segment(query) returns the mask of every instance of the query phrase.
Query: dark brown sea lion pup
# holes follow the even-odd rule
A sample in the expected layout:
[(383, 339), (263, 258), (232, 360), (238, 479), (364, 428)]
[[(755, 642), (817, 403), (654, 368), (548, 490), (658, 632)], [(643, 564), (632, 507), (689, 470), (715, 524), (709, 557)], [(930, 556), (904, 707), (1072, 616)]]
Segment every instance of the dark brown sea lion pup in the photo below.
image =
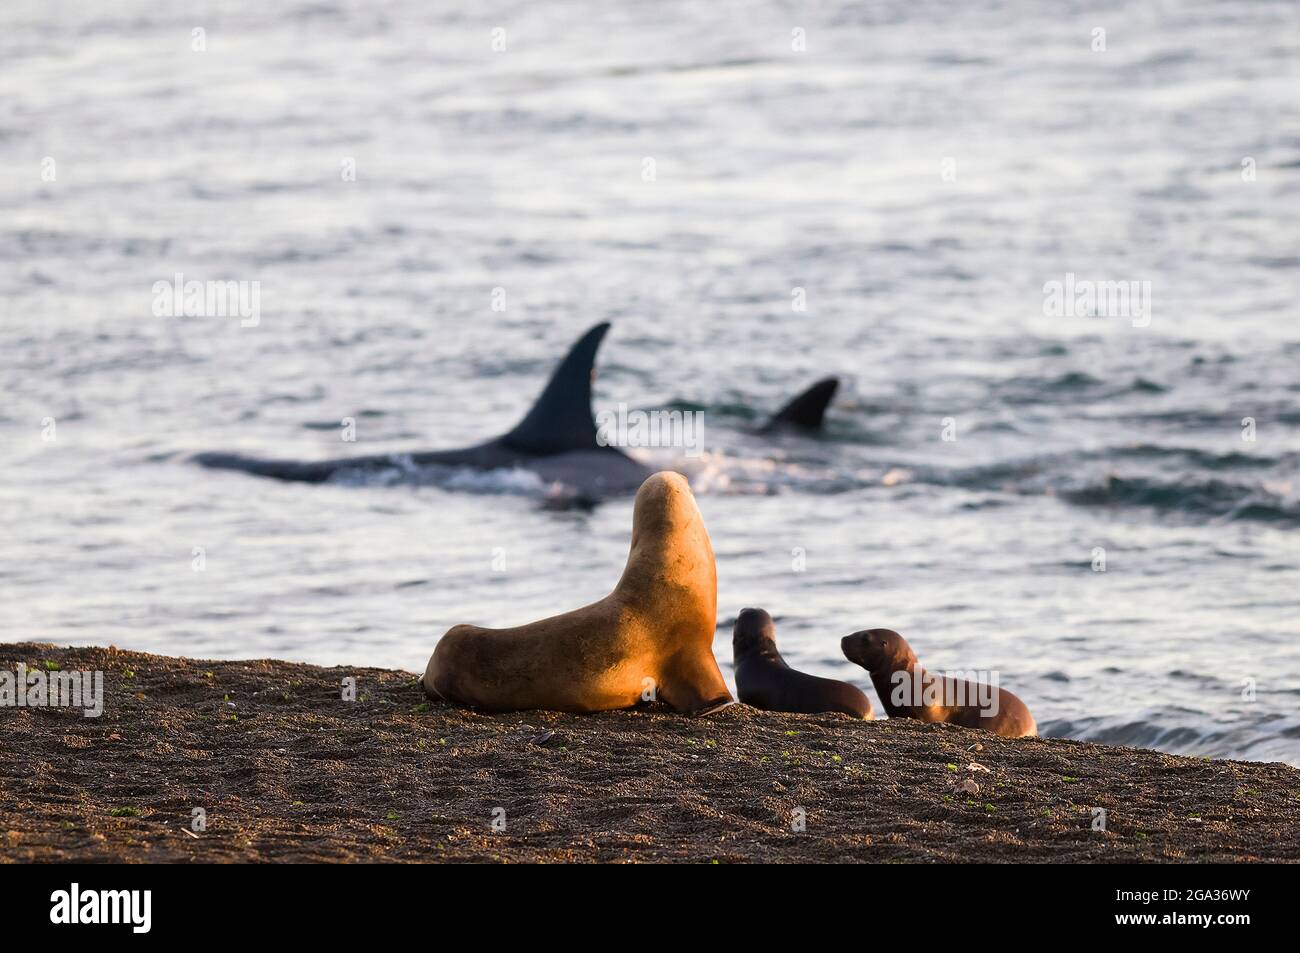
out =
[(667, 471), (653, 474), (642, 484), (635, 499), (630, 553), (622, 576), (611, 594), (589, 606), (509, 629), (491, 629), (461, 624), (450, 629), (437, 644), (421, 682), (426, 692), (455, 702), (490, 711), (541, 709), (582, 713), (627, 708), (654, 696), (681, 713), (706, 714), (733, 701), (711, 650), (716, 620), (716, 568), (710, 540), (686, 478)]
[(940, 722), (987, 730), (1006, 737), (1036, 736), (1036, 724), (1026, 705), (1011, 692), (989, 684), (928, 673), (921, 667), (913, 650), (898, 633), (887, 629), (872, 629), (853, 633), (842, 640), (842, 649), (847, 658), (867, 669), (886, 712), (890, 717), (908, 717), (931, 723)]
[(733, 631), (733, 648), (736, 673), (737, 694), (740, 702), (768, 711), (806, 713), (840, 712), (864, 719), (871, 719), (875, 716), (871, 702), (861, 690), (846, 682), (814, 676), (790, 668), (777, 650), (774, 624), (770, 615), (762, 608), (744, 608), (738, 616)]

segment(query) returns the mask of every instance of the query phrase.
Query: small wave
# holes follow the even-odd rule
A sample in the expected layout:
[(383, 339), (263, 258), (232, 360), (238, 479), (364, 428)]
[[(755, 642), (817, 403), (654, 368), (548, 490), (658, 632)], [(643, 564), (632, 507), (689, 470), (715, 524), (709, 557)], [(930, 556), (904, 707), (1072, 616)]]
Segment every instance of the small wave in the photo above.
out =
[(353, 487), (385, 487), (403, 485), (431, 486), (451, 490), (475, 493), (543, 497), (563, 492), (563, 488), (548, 484), (532, 471), (520, 468), (503, 468), (488, 470), (478, 470), (464, 467), (422, 466), (415, 464), (408, 455), (393, 454), (392, 465), (376, 469), (343, 469), (330, 476), (329, 482), (334, 485)]
[(1199, 479), (1163, 480), (1157, 478), (1108, 475), (1100, 481), (1060, 493), (1061, 497), (1081, 506), (1113, 506), (1120, 505), (1146, 507), (1161, 513), (1175, 513), (1220, 518), (1226, 521), (1243, 520), (1277, 523), (1288, 526), (1300, 526), (1300, 506), (1263, 486), (1250, 486), (1219, 479)]
[[(344, 420), (334, 420), (305, 421), (300, 425), (303, 429), (315, 431), (334, 431), (343, 426)], [(362, 409), (351, 416), (361, 419), (372, 419), (381, 418), (387, 415), (387, 411), (367, 409)], [(402, 436), (407, 435), (395, 435), (395, 439)]]
[(1139, 377), (1134, 380), (1129, 390), (1136, 393), (1164, 393), (1168, 391), (1168, 388), (1160, 384), (1145, 378)]
[[(1098, 386), (1103, 382), (1099, 379), (1085, 372), (1068, 372), (1053, 379), (1045, 380), (1038, 382), (1043, 389), (1054, 391), (1065, 390), (1071, 391)], [(1024, 377), (1015, 380), (1024, 381)]]
[[(1300, 455), (1290, 453), (1276, 456), (1140, 444), (1076, 453), (1045, 454), (960, 469), (915, 467), (909, 475), (926, 484), (1023, 495), (1053, 495), (1073, 504), (1090, 507), (1145, 507), (1159, 514), (1176, 514), (1195, 518), (1300, 525), (1300, 496), (1291, 475)], [(1248, 480), (1246, 471), (1271, 471)], [(1114, 472), (1122, 465), (1127, 473)]]
[(1164, 726), (1147, 719), (1141, 719), (1116, 723), (1107, 720), (1090, 719), (1080, 722), (1061, 720), (1047, 722), (1040, 728), (1044, 737), (1065, 737), (1109, 745), (1148, 748), (1173, 752), (1200, 753), (1207, 747), (1210, 739), (1206, 733), (1186, 725)]
[(1087, 396), (1099, 400), (1121, 398), (1130, 395), (1147, 395), (1168, 393), (1169, 388), (1159, 382), (1139, 376), (1120, 384), (1110, 384), (1086, 372), (1073, 371), (1053, 377), (1019, 376), (1000, 381), (995, 387), (1002, 402), (1014, 406), (1050, 403), (1072, 403)]
[(1230, 452), (1220, 453), (1187, 447), (1136, 444), (1110, 449), (1104, 454), (1092, 454), (1093, 458), (1107, 457), (1111, 458), (1148, 459), (1175, 463), (1185, 468), (1195, 468), (1213, 471), (1242, 468), (1270, 468), (1292, 460), (1255, 453)]
[(1116, 746), (1151, 748), (1175, 754), (1220, 758), (1226, 757), (1262, 761), (1280, 761), (1300, 766), (1300, 753), (1292, 740), (1299, 725), (1277, 724), (1278, 718), (1273, 714), (1246, 724), (1206, 728), (1207, 712), (1180, 708), (1156, 710), (1128, 717), (1065, 719), (1048, 720), (1039, 725), (1042, 737), (1066, 738)]
[(449, 489), (482, 493), (530, 496), (543, 496), (563, 492), (559, 485), (546, 484), (536, 473), (519, 468), (480, 471), (462, 468), (452, 470), (439, 484)]

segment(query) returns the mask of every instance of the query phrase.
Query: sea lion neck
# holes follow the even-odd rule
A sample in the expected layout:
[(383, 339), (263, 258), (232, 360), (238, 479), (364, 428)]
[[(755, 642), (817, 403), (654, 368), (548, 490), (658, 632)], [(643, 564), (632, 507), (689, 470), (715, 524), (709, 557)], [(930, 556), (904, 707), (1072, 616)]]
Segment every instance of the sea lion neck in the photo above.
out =
[(892, 703), (893, 694), (898, 684), (896, 678), (898, 672), (906, 672), (910, 682), (923, 671), (914, 654), (909, 649), (904, 657), (888, 659), (880, 665), (868, 670), (873, 685), (887, 714), (892, 716), (909, 706), (898, 706)]
[(917, 656), (908, 643), (900, 635), (895, 653), (888, 663), (894, 670), (904, 669), (911, 671), (919, 667)]
[(703, 572), (715, 580), (710, 589), (716, 592), (716, 575), (711, 544), (701, 515), (685, 478), (679, 474), (665, 471), (648, 478), (637, 494), (633, 514), (633, 530), (628, 560), (618, 588), (637, 588), (650, 578), (662, 583), (693, 584)]
[(733, 642), (733, 652), (737, 663), (750, 659), (765, 659), (788, 667), (778, 649), (774, 640), (770, 636), (759, 635), (738, 646)]

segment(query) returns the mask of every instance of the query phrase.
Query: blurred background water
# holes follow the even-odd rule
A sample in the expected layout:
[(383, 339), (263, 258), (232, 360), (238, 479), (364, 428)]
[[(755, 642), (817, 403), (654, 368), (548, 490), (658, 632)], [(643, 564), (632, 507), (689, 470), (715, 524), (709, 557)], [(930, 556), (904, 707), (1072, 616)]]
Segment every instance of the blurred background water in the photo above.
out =
[[(0, 518), (0, 638), (95, 644), (201, 657), (273, 657), (421, 670), (438, 636), (454, 622), (512, 625), (598, 599), (616, 582), (627, 548), (631, 499), (560, 511), (544, 503), (551, 489), (515, 472), (428, 486), (291, 485), (195, 468), (184, 455), (213, 448), (299, 458), (461, 446), (503, 431), (523, 413), (568, 343), (597, 320), (615, 323), (602, 349), (596, 407), (703, 409), (706, 456), (642, 455), (690, 473), (719, 559), (718, 658), (730, 680), (730, 623), (743, 605), (769, 608), (791, 665), (868, 685), (865, 673), (839, 656), (840, 636), (871, 625), (901, 630), (931, 669), (992, 669), (1031, 706), (1044, 733), (1204, 755), (1300, 762), (1300, 323), (1296, 300), (1300, 229), (1300, 8), (1291, 3), (524, 3), (85, 3), (9, 0), (0, 9)], [(154, 317), (152, 285), (185, 277), (260, 282), (261, 324), (251, 329), (234, 317)], [(1065, 277), (1152, 282), (1150, 326), (1117, 316), (1045, 316), (1043, 285)], [(844, 378), (823, 439), (759, 440), (747, 431), (792, 394), (825, 373)], [(341, 443), (339, 421), (357, 418), (357, 443)]]

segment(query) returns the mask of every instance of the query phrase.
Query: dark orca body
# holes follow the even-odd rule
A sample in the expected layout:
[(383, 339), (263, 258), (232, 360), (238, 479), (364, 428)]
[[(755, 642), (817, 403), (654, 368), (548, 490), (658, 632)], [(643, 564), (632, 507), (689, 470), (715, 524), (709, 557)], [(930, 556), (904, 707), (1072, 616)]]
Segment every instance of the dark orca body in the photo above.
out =
[(531, 470), (546, 484), (558, 482), (586, 497), (633, 491), (653, 472), (615, 447), (599, 445), (591, 410), (591, 394), (595, 354), (610, 324), (602, 323), (589, 330), (570, 350), (525, 418), (507, 434), (469, 448), (399, 454), (385, 454), (318, 461), (297, 461), (249, 457), (231, 453), (200, 453), (191, 459), (205, 467), (231, 470), (287, 481), (322, 483), (341, 475), (393, 473), (400, 477), (426, 467), (467, 468), (481, 471), (516, 468)]
[(837, 390), (839, 383), (837, 378), (831, 377), (820, 380), (788, 402), (758, 430), (758, 434), (770, 434), (783, 431), (811, 433), (821, 430), (827, 407)]

